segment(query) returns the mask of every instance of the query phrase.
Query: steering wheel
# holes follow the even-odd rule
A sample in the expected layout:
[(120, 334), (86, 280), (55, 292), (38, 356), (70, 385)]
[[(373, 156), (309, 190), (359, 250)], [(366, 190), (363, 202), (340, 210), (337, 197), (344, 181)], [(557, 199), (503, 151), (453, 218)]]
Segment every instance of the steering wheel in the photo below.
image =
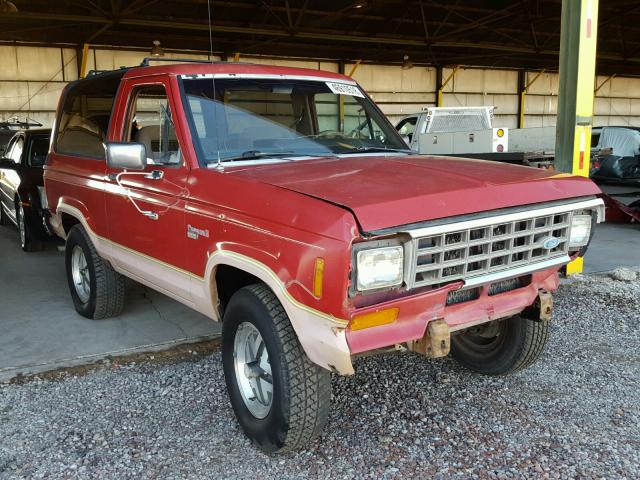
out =
[(320, 132), (314, 137), (329, 138), (344, 138), (345, 136), (342, 132), (333, 130), (325, 130)]

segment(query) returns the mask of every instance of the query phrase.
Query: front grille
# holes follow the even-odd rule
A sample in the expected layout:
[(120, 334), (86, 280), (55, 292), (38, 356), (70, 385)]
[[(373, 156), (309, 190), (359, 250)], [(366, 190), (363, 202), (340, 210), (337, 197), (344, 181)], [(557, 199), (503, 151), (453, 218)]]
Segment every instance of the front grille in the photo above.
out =
[[(569, 232), (571, 221), (571, 211), (525, 218), (498, 223), (495, 218), (488, 217), (485, 222), (475, 222), (473, 228), (455, 230), (455, 223), (450, 231), (439, 231), (435, 234), (413, 238), (413, 263), (410, 272), (410, 287), (430, 286), (458, 280), (464, 280), (560, 257), (567, 256)], [(553, 247), (552, 237), (559, 242)]]

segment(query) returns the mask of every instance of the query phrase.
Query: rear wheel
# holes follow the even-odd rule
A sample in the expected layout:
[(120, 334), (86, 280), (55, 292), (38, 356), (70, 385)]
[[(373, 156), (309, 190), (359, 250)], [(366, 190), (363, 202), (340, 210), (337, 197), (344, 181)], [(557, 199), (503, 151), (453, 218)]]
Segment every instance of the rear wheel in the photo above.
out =
[(527, 367), (536, 361), (544, 350), (548, 337), (549, 323), (545, 321), (536, 321), (524, 318), (519, 315), (511, 318), (470, 329), (453, 336), (451, 340), (451, 353), (454, 359), (471, 370), (490, 375), (501, 375), (511, 373)]
[(251, 441), (265, 452), (287, 451), (301, 447), (321, 432), (327, 419), (331, 393), (330, 372), (311, 362), (303, 350), (284, 310), (272, 291), (266, 285), (256, 284), (241, 289), (232, 296), (224, 314), (223, 333), (223, 363), (226, 383), (233, 409), (242, 428)]
[(98, 320), (116, 316), (122, 312), (124, 306), (125, 284), (125, 278), (115, 271), (110, 264), (100, 257), (83, 227), (75, 224), (70, 230), (66, 242), (65, 257), (67, 276), (70, 292), (77, 312), (87, 318)]

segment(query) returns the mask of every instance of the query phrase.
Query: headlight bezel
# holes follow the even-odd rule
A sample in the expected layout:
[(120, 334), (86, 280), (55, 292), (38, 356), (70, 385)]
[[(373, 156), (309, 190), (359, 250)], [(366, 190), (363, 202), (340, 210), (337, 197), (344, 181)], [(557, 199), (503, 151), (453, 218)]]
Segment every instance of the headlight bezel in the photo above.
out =
[[(578, 212), (574, 212), (571, 218), (571, 222), (569, 230), (569, 235), (567, 240), (569, 251), (578, 250), (588, 245), (593, 234), (594, 223), (594, 213), (591, 211), (582, 211)], [(574, 236), (576, 233), (576, 228), (586, 229), (585, 235), (579, 240), (573, 240)]]
[[(365, 295), (384, 291), (388, 291), (401, 288), (406, 282), (408, 251), (408, 243), (399, 236), (385, 239), (360, 242), (353, 245), (351, 262), (352, 268), (350, 292), (350, 296)], [(363, 252), (371, 252), (385, 249), (397, 249), (401, 252), (399, 280), (394, 282), (376, 286), (369, 288), (360, 288), (360, 278), (361, 270), (359, 262), (359, 258)]]

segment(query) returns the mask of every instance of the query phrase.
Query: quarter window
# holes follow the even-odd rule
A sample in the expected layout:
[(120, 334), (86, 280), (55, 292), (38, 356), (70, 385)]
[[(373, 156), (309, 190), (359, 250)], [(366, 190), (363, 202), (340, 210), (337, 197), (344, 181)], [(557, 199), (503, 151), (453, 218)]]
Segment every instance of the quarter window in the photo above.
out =
[(74, 86), (67, 92), (62, 109), (56, 139), (55, 151), (59, 153), (98, 159), (105, 159), (105, 153), (104, 145), (106, 141), (111, 114), (120, 81), (123, 73), (112, 75), (99, 76), (83, 80)]

